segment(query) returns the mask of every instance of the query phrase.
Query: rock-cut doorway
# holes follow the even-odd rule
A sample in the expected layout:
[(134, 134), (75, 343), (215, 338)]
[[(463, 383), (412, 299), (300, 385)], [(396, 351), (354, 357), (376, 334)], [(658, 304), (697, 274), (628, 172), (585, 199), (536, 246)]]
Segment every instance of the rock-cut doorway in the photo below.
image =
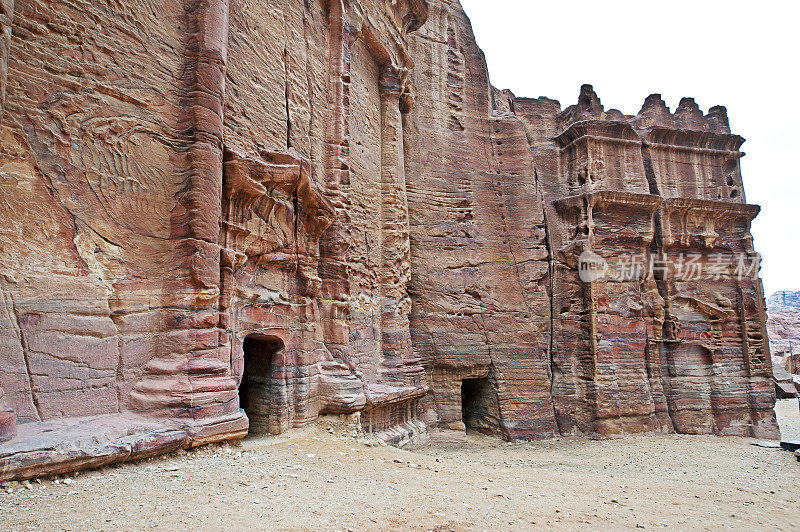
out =
[(461, 389), (462, 419), (467, 433), (474, 431), (489, 435), (500, 435), (500, 413), (496, 385), (492, 376), (478, 378), (467, 378), (462, 380)]
[(280, 338), (273, 336), (252, 335), (245, 338), (243, 347), (244, 353), (244, 370), (239, 390), (240, 405), (245, 412), (249, 419), (249, 434), (253, 435), (276, 434), (280, 432), (280, 423), (279, 400), (281, 388), (283, 382), (276, 370), (284, 348), (284, 343)]

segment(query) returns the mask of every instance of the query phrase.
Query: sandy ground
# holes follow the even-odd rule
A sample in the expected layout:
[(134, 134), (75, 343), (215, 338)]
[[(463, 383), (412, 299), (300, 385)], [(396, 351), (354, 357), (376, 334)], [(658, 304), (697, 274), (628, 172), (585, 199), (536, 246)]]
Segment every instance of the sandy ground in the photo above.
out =
[[(659, 528), (793, 530), (800, 529), (800, 465), (791, 453), (754, 446), (748, 439), (695, 436), (650, 436), (601, 441), (568, 438), (542, 442), (510, 444), (481, 436), (471, 436), (468, 444), (431, 446), (412, 452), (377, 445), (370, 447), (345, 424), (329, 420), (286, 436), (245, 440), (244, 444), (215, 446), (73, 476), (68, 480), (34, 482), (31, 489), (12, 482), (11, 493), (0, 493), (0, 528), (18, 530), (32, 528), (80, 530), (198, 529), (223, 530), (250, 528), (308, 530), (496, 530), (540, 528), (595, 529)], [(777, 407), (786, 439), (800, 439), (800, 419), (797, 400), (783, 401)]]
[(800, 440), (800, 412), (798, 408), (798, 400), (794, 399), (787, 399), (778, 401), (775, 409), (781, 429), (782, 440)]

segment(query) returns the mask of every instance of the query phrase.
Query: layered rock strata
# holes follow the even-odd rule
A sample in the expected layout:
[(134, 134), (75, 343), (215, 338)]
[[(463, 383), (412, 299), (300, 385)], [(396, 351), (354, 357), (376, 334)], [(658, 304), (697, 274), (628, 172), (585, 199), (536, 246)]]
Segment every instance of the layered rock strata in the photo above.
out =
[(230, 0), (150, 1), (3, 0), (0, 4), (0, 79), (4, 96), (0, 142), (0, 295), (0, 479), (50, 474), (257, 433), (278, 433), (310, 423), (322, 414), (359, 414), (364, 428), (396, 444), (424, 442), (428, 437), (463, 438), (467, 428), (521, 440), (571, 434), (603, 436), (646, 431), (777, 436), (763, 295), (749, 227), (759, 208), (746, 204), (739, 167), (741, 138), (730, 133), (724, 107), (704, 113), (688, 98), (673, 112), (654, 94), (636, 117), (605, 110), (590, 86), (583, 86), (578, 104), (563, 110), (556, 100), (519, 98), (494, 88), (466, 16), (457, 0)]
[(796, 357), (800, 341), (800, 292), (779, 291), (772, 294), (767, 300), (767, 309), (768, 319), (767, 324), (771, 348), (773, 356), (792, 355)]

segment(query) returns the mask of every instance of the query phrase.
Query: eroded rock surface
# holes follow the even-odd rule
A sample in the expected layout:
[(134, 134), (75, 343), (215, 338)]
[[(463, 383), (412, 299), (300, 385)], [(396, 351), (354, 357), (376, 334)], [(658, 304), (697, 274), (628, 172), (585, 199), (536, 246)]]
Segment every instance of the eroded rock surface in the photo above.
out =
[[(110, 461), (136, 458), (135, 441), (149, 453), (302, 426), (324, 413), (359, 414), (363, 427), (400, 446), (435, 437), (463, 437), (467, 427), (513, 439), (575, 434), (599, 436), (648, 431), (777, 436), (762, 286), (749, 227), (759, 208), (746, 204), (739, 167), (741, 137), (731, 134), (724, 107), (713, 107), (706, 115), (688, 98), (672, 113), (657, 95), (649, 96), (637, 117), (606, 109), (589, 85), (581, 89), (578, 104), (564, 109), (555, 100), (519, 98), (494, 88), (465, 14), (457, 0), (235, 0), (151, 1), (2, 0), (0, 12), (3, 105), (0, 159), (0, 363), (0, 478), (27, 476), (95, 463), (50, 446), (42, 425), (63, 433), (77, 454), (111, 446)], [(93, 427), (103, 427), (102, 445), (80, 448)]]
[(800, 292), (779, 291), (772, 294), (766, 301), (768, 318), (767, 325), (769, 333), (770, 344), (773, 355), (791, 354), (798, 351), (800, 347)]
[(773, 360), (773, 371), (776, 389), (776, 394), (779, 399), (797, 396), (797, 387), (800, 383), (800, 292), (779, 291), (772, 294), (766, 301), (768, 318), (767, 327), (769, 333), (770, 347)]

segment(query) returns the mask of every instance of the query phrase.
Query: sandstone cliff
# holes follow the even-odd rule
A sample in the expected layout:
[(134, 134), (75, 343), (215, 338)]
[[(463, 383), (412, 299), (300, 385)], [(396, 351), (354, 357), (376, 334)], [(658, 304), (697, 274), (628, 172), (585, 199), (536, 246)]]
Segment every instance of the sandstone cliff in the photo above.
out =
[(773, 371), (776, 383), (776, 392), (779, 398), (794, 397), (797, 393), (792, 378), (800, 384), (800, 318), (800, 292), (779, 291), (772, 294), (767, 300), (767, 312), (768, 316), (767, 325), (773, 362)]
[(795, 346), (800, 347), (800, 292), (779, 291), (772, 294), (766, 301), (768, 318), (767, 325), (769, 333), (770, 345), (773, 355), (779, 355), (786, 351), (791, 352)]
[[(327, 413), (358, 414), (365, 428), (398, 445), (436, 437), (462, 437), (467, 427), (513, 439), (575, 434), (598, 436), (647, 431), (773, 436), (777, 434), (763, 295), (749, 227), (759, 208), (746, 204), (739, 164), (741, 137), (731, 134), (723, 106), (704, 113), (688, 98), (672, 113), (657, 95), (649, 96), (637, 117), (606, 109), (589, 85), (581, 88), (578, 103), (563, 110), (556, 100), (520, 98), (492, 87), (468, 20), (457, 0), (132, 0), (3, 0), (0, 15), (3, 86), (0, 223), (0, 441), (0, 477), (27, 476), (145, 456), (170, 449), (302, 426)], [(602, 266), (602, 275), (585, 278), (587, 264)]]

